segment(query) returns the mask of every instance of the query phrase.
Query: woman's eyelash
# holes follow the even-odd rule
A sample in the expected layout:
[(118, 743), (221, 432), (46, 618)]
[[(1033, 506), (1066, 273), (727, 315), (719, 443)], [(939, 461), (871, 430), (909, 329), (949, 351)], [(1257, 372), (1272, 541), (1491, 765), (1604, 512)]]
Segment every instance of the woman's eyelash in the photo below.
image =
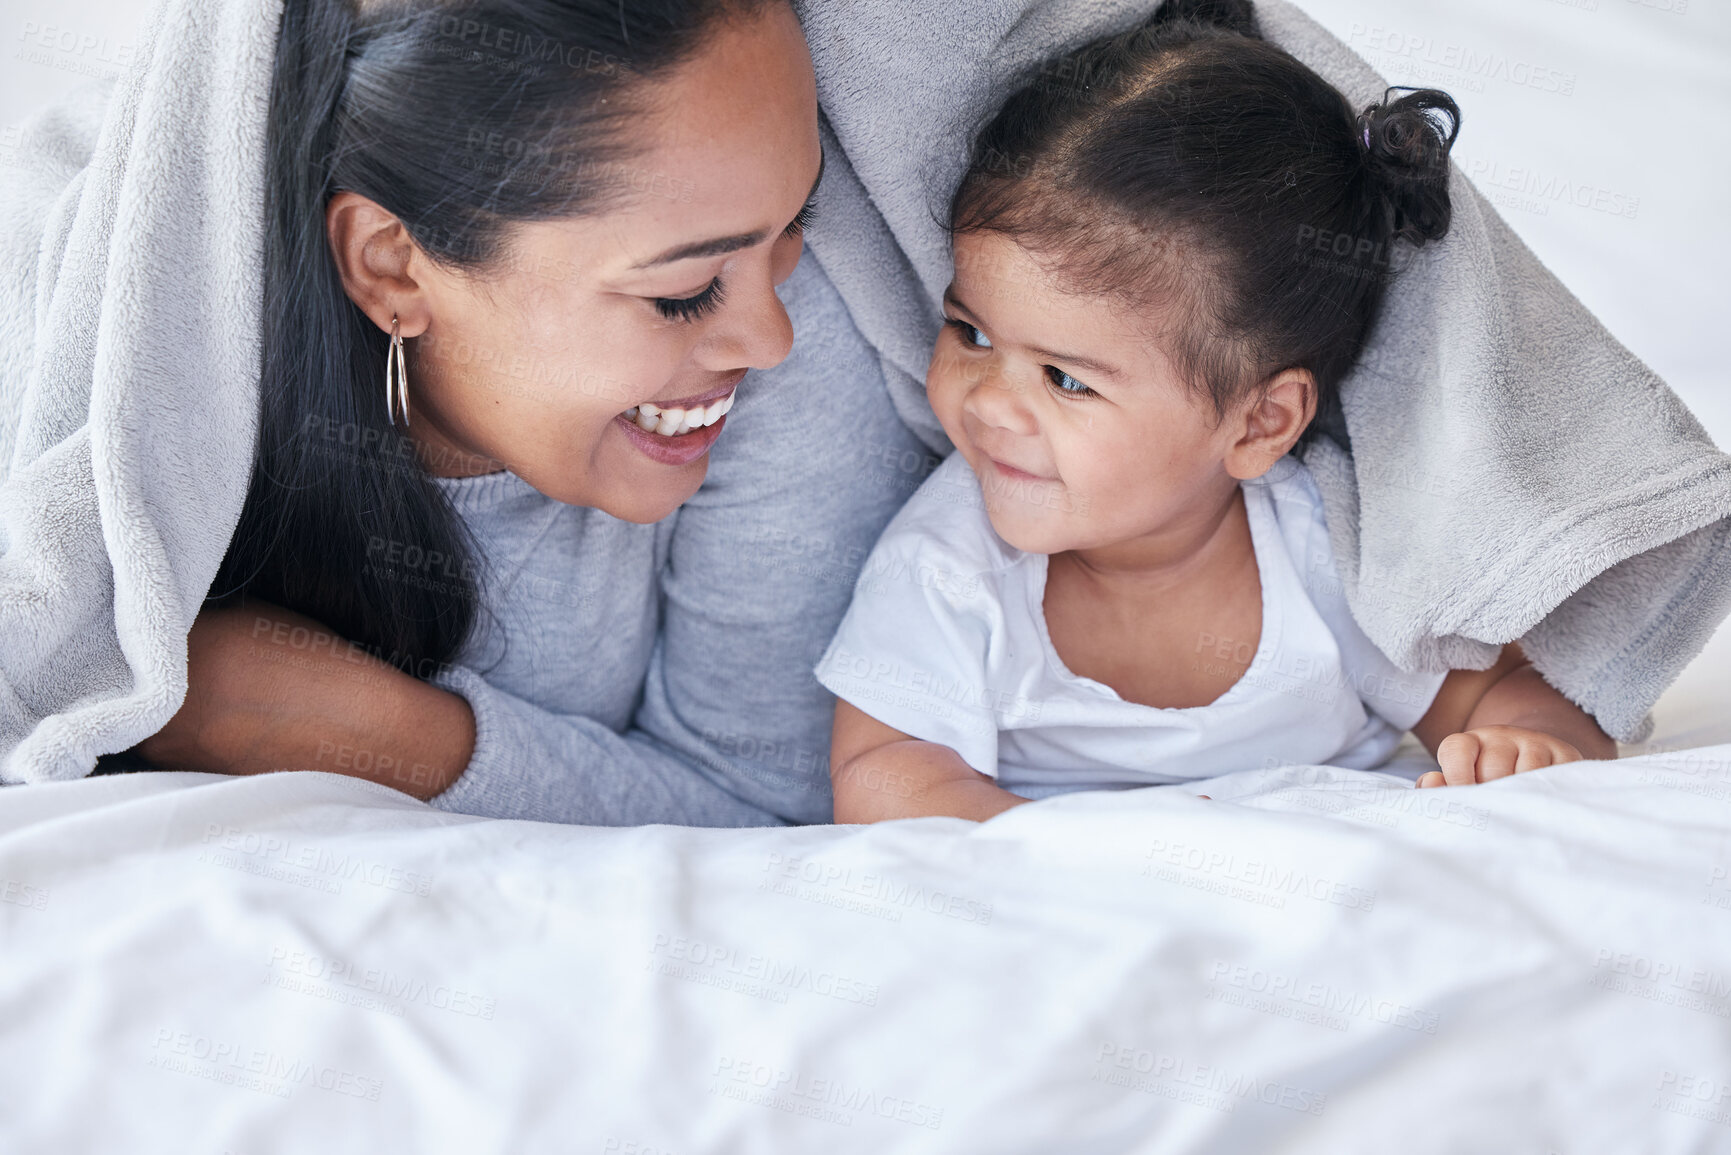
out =
[[(683, 298), (652, 298), (654, 305), (663, 316), (671, 320), (694, 321), (710, 313), (721, 304), (723, 297), (723, 287), (718, 277), (699, 293)], [(785, 230), (784, 235), (790, 237), (800, 235), (812, 225), (817, 215), (815, 202), (808, 201)]]
[[(695, 321), (719, 307), (723, 299), (723, 285), (717, 277), (703, 291), (685, 298), (651, 298), (659, 313), (670, 320)], [(803, 234), (815, 221), (817, 214), (815, 202), (808, 201), (785, 230), (784, 236), (791, 237)]]
[(1084, 397), (1096, 395), (1094, 390), (1067, 374), (1053, 366), (1045, 366), (1045, 373), (1048, 380), (1058, 392), (1071, 397)]
[(784, 231), (784, 236), (791, 237), (802, 234), (812, 226), (817, 218), (817, 209), (815, 201), (808, 201), (799, 211), (797, 215)]
[(698, 293), (684, 298), (652, 298), (653, 304), (662, 315), (670, 320), (695, 321), (711, 312), (721, 304), (723, 297), (723, 288), (720, 279), (716, 278), (704, 289)]

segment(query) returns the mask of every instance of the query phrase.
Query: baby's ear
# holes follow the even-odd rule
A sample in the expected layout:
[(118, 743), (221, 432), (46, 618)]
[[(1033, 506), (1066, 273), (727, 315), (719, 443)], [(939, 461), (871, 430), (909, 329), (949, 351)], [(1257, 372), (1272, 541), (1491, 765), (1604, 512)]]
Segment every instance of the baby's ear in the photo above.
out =
[(1311, 371), (1301, 368), (1290, 368), (1281, 371), (1264, 382), (1238, 410), (1239, 437), (1228, 450), (1225, 464), (1230, 475), (1240, 480), (1260, 477), (1291, 449), (1314, 417), (1317, 403), (1317, 383)]

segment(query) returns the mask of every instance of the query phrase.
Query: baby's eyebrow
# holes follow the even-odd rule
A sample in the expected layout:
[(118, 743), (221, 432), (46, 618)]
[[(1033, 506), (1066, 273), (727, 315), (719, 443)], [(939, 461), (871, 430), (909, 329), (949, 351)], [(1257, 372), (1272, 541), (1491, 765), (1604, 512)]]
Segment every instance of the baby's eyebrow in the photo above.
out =
[[(1050, 350), (1032, 346), (1024, 346), (1028, 352), (1038, 357), (1071, 365), (1101, 376), (1117, 378), (1123, 376), (1122, 370), (1114, 366), (1082, 355)], [(952, 285), (945, 289), (943, 296), (944, 303), (970, 315), (974, 315), (972, 310), (959, 298)]]
[(1121, 376), (1121, 371), (1114, 366), (1081, 355), (1049, 350), (1030, 346), (1028, 351), (1042, 358), (1080, 367), (1090, 372), (1104, 376), (1115, 377)]

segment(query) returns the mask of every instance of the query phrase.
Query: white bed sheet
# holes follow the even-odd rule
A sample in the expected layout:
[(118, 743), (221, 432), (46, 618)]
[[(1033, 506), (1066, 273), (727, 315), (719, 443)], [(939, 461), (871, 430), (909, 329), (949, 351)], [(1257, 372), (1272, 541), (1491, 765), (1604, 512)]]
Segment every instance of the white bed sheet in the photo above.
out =
[(580, 828), (453, 817), (371, 784), (329, 775), (117, 777), (7, 791), (0, 800), (0, 1150), (8, 1152), (639, 1152), (1546, 1152), (1712, 1151), (1731, 1145), (1731, 746), (1537, 772), (1488, 786), (1418, 793), (1389, 776), (1316, 768), (1255, 772), (1210, 782), (1211, 802), (1176, 788), (1052, 798), (978, 826), (942, 818), (874, 827), (732, 831)]

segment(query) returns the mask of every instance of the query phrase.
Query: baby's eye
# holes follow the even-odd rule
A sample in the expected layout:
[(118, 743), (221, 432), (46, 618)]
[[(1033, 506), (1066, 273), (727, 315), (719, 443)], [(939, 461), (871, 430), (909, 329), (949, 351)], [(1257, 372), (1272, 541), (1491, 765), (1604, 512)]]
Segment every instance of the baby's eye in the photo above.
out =
[(978, 348), (992, 348), (991, 342), (978, 328), (966, 322), (953, 318), (948, 318), (947, 323), (955, 328), (966, 343)]
[(1054, 388), (1065, 394), (1081, 397), (1094, 395), (1094, 391), (1068, 374), (1052, 366), (1046, 366), (1045, 371), (1047, 378)]

